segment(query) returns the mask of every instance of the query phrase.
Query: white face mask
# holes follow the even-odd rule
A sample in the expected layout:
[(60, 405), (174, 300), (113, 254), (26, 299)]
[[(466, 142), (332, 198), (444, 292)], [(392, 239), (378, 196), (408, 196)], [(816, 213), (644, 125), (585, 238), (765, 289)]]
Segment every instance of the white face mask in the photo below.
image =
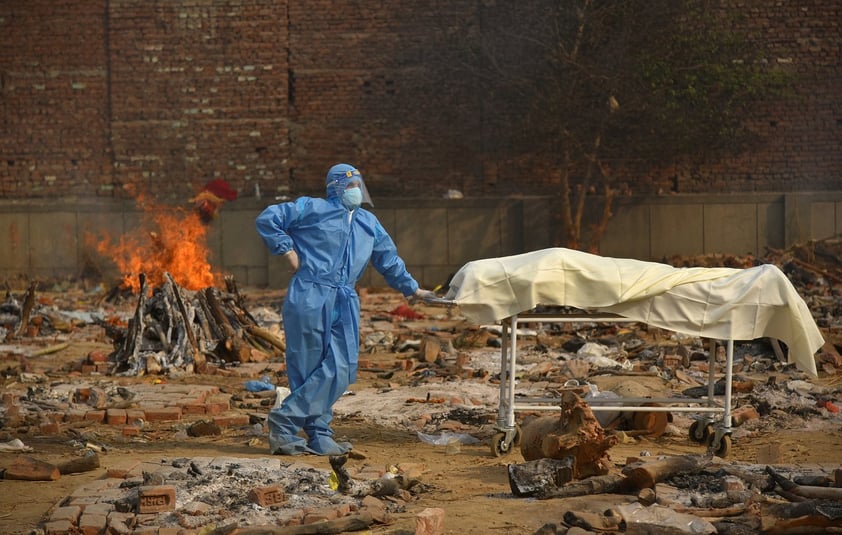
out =
[(342, 204), (351, 211), (357, 208), (361, 205), (363, 195), (361, 189), (358, 187), (355, 187), (344, 190), (342, 197)]

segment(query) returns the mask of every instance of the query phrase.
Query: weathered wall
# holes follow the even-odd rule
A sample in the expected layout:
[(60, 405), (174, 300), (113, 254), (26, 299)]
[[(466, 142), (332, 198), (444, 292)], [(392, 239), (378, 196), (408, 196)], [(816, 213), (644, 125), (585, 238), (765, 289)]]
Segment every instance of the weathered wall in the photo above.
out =
[[(842, 233), (842, 192), (815, 194), (682, 195), (618, 199), (614, 216), (601, 243), (601, 255), (661, 261), (675, 255), (690, 255), (707, 253), (764, 256), (767, 247), (780, 249), (812, 239), (823, 239)], [(553, 202), (545, 197), (513, 199), (450, 200), (393, 200), (380, 204), (374, 211), (394, 239), (405, 262), (421, 284), (431, 288), (446, 282), (449, 276), (470, 260), (508, 255), (550, 247)], [(25, 286), (27, 280), (88, 276), (113, 284), (121, 278), (110, 258), (98, 254), (88, 236), (120, 236), (143, 226), (139, 207), (129, 201), (96, 200), (83, 202), (0, 202), (0, 279), (16, 287)], [(255, 231), (254, 218), (268, 203), (252, 199), (242, 199), (226, 205), (211, 226), (206, 245), (212, 267), (218, 272), (232, 275), (243, 286), (284, 288), (288, 281), (288, 270), (280, 258), (271, 256)], [(366, 286), (386, 286), (382, 278), (370, 269), (360, 283)]]
[[(494, 7), (479, 0), (390, 2), (259, 0), (184, 0), (169, 2), (138, 0), (31, 0), (0, 2), (0, 198), (127, 197), (126, 184), (161, 199), (186, 199), (211, 178), (225, 178), (244, 196), (317, 193), (327, 167), (341, 159), (360, 166), (376, 198), (404, 196), (438, 198), (451, 187), (474, 197), (553, 194), (550, 175), (535, 170), (511, 170), (496, 163), (493, 154), (483, 153), (483, 129), (492, 110), (484, 108), (481, 82), (468, 78), (439, 80), (458, 96), (453, 109), (441, 110), (418, 82), (432, 75), (420, 45), (434, 33), (481, 32), (484, 11)], [(750, 126), (769, 140), (746, 156), (701, 167), (676, 167), (644, 181), (669, 193), (839, 190), (842, 175), (841, 40), (842, 3), (823, 0), (771, 3), (764, 0), (724, 0), (746, 15), (744, 24), (765, 37), (777, 61), (800, 75), (797, 99), (758, 111)], [(424, 130), (410, 120), (416, 114), (442, 117), (440, 129)]]

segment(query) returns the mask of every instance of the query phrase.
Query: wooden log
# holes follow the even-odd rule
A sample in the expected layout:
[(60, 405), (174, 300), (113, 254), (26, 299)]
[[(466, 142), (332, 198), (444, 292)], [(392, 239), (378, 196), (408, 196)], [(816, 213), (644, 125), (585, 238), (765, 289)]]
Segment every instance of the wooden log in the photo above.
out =
[(194, 367), (203, 368), (205, 364), (205, 358), (199, 347), (195, 334), (192, 328), (192, 323), (191, 318), (187, 311), (186, 307), (179, 288), (169, 273), (165, 273), (168, 282), (172, 285), (173, 293), (179, 314), (181, 318), (181, 323), (184, 327), (191, 347)]
[[(134, 375), (141, 371), (141, 362), (139, 356), (143, 334), (145, 327), (145, 312), (147, 296), (147, 279), (145, 273), (139, 274), (140, 287), (137, 306), (133, 318), (129, 320), (128, 331), (123, 344), (118, 354), (124, 358), (124, 364), (129, 367), (126, 373)], [(120, 362), (117, 366), (122, 366)]]
[(576, 458), (574, 479), (607, 474), (610, 468), (607, 452), (612, 446), (616, 445), (619, 439), (614, 435), (607, 436), (588, 405), (573, 392), (566, 391), (562, 395), (560, 416), (545, 416), (536, 418), (524, 425), (522, 430), (521, 451), (524, 459), (528, 461), (543, 458), (563, 459), (571, 455)]
[(11, 480), (44, 481), (54, 481), (60, 479), (60, 471), (58, 467), (54, 465), (28, 456), (17, 457), (4, 472), (4, 478)]
[(212, 317), (222, 331), (223, 337), (221, 341), (221, 345), (226, 352), (229, 361), (238, 360), (242, 362), (247, 362), (249, 358), (249, 353), (241, 335), (239, 336), (231, 324), (221, 305), (217, 294), (215, 288), (210, 287), (204, 291)]
[(842, 500), (842, 488), (815, 486), (809, 486), (799, 485), (791, 481), (776, 471), (771, 466), (767, 466), (766, 470), (773, 478), (777, 484), (781, 486), (784, 491), (799, 496), (810, 499), (819, 499)]
[(820, 502), (812, 500), (803, 502), (782, 504), (761, 504), (760, 516), (762, 533), (772, 535), (787, 535), (805, 533), (825, 533), (831, 528), (842, 529), (842, 518), (833, 518), (821, 511)]
[(619, 474), (608, 474), (606, 475), (594, 476), (579, 480), (573, 481), (555, 489), (548, 489), (536, 495), (539, 499), (564, 498), (596, 494), (627, 493), (628, 491), (626, 478)]
[(626, 474), (629, 485), (636, 490), (644, 488), (653, 488), (655, 484), (677, 474), (692, 474), (700, 472), (712, 461), (702, 456), (685, 455), (683, 456), (672, 456), (643, 463), (630, 468)]
[(322, 522), (293, 526), (280, 527), (271, 525), (259, 526), (239, 527), (235, 524), (215, 529), (207, 535), (331, 535), (364, 530), (369, 528), (374, 522), (372, 514), (362, 511), (355, 514)]
[(21, 310), (21, 317), (19, 327), (17, 333), (18, 338), (26, 335), (30, 320), (30, 316), (35, 304), (35, 292), (37, 284), (32, 281), (25, 294), (23, 304)]
[(264, 328), (254, 325), (246, 325), (245, 330), (250, 334), (264, 340), (281, 351), (286, 352), (285, 342)]
[(562, 486), (574, 479), (575, 465), (575, 457), (569, 456), (563, 459), (552, 459), (544, 458), (517, 464), (509, 464), (507, 468), (510, 487), (514, 495), (520, 497), (533, 496)]
[(98, 454), (95, 452), (91, 452), (90, 454), (82, 455), (59, 464), (58, 467), (60, 474), (64, 475), (69, 474), (86, 472), (94, 470), (100, 467), (100, 460)]

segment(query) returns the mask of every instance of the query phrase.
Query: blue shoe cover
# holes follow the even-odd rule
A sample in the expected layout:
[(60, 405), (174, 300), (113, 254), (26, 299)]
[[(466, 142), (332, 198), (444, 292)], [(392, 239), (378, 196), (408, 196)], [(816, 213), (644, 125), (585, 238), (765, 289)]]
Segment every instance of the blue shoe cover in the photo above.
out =
[(325, 456), (341, 455), (349, 452), (352, 448), (352, 444), (349, 442), (340, 442), (338, 443), (329, 436), (322, 435), (318, 435), (310, 439), (307, 445), (310, 451), (318, 455), (327, 455)]
[(311, 454), (316, 453), (308, 447), (306, 442), (303, 438), (295, 436), (284, 436), (278, 437), (270, 435), (269, 440), (271, 453), (275, 455), (293, 455)]

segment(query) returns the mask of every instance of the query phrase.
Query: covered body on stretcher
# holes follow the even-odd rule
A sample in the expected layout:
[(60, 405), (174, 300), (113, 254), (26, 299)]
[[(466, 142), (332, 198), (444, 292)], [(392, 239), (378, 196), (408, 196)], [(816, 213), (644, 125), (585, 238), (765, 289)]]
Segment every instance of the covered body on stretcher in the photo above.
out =
[[(744, 269), (720, 268), (678, 268), (658, 263), (605, 257), (563, 248), (553, 248), (512, 256), (467, 262), (452, 278), (449, 290), (443, 301), (457, 304), (465, 317), (478, 324), (500, 322), (504, 325), (501, 361), (500, 401), (496, 428), (498, 432), (492, 439), (492, 452), (499, 456), (518, 444), (520, 432), (515, 422), (514, 409), (538, 408), (534, 406), (515, 406), (515, 366), (517, 358), (517, 326), (520, 321), (572, 322), (571, 318), (525, 313), (540, 305), (574, 307), (606, 322), (618, 317), (693, 336), (728, 341), (724, 377), (726, 388), (721, 403), (714, 399), (714, 351), (710, 353), (708, 396), (700, 401), (705, 407), (686, 408), (687, 400), (671, 398), (627, 399), (632, 405), (591, 407), (595, 410), (669, 410), (668, 404), (674, 410), (704, 414), (690, 429), (690, 438), (698, 442), (707, 442), (711, 451), (724, 457), (731, 448), (731, 392), (734, 340), (752, 340), (764, 337), (780, 340), (788, 346), (788, 361), (812, 376), (817, 376), (814, 354), (825, 342), (806, 304), (786, 277), (775, 265), (765, 265)], [(709, 414), (722, 414), (722, 421), (715, 427), (710, 425)], [(507, 325), (511, 330), (511, 343), (506, 339)]]

